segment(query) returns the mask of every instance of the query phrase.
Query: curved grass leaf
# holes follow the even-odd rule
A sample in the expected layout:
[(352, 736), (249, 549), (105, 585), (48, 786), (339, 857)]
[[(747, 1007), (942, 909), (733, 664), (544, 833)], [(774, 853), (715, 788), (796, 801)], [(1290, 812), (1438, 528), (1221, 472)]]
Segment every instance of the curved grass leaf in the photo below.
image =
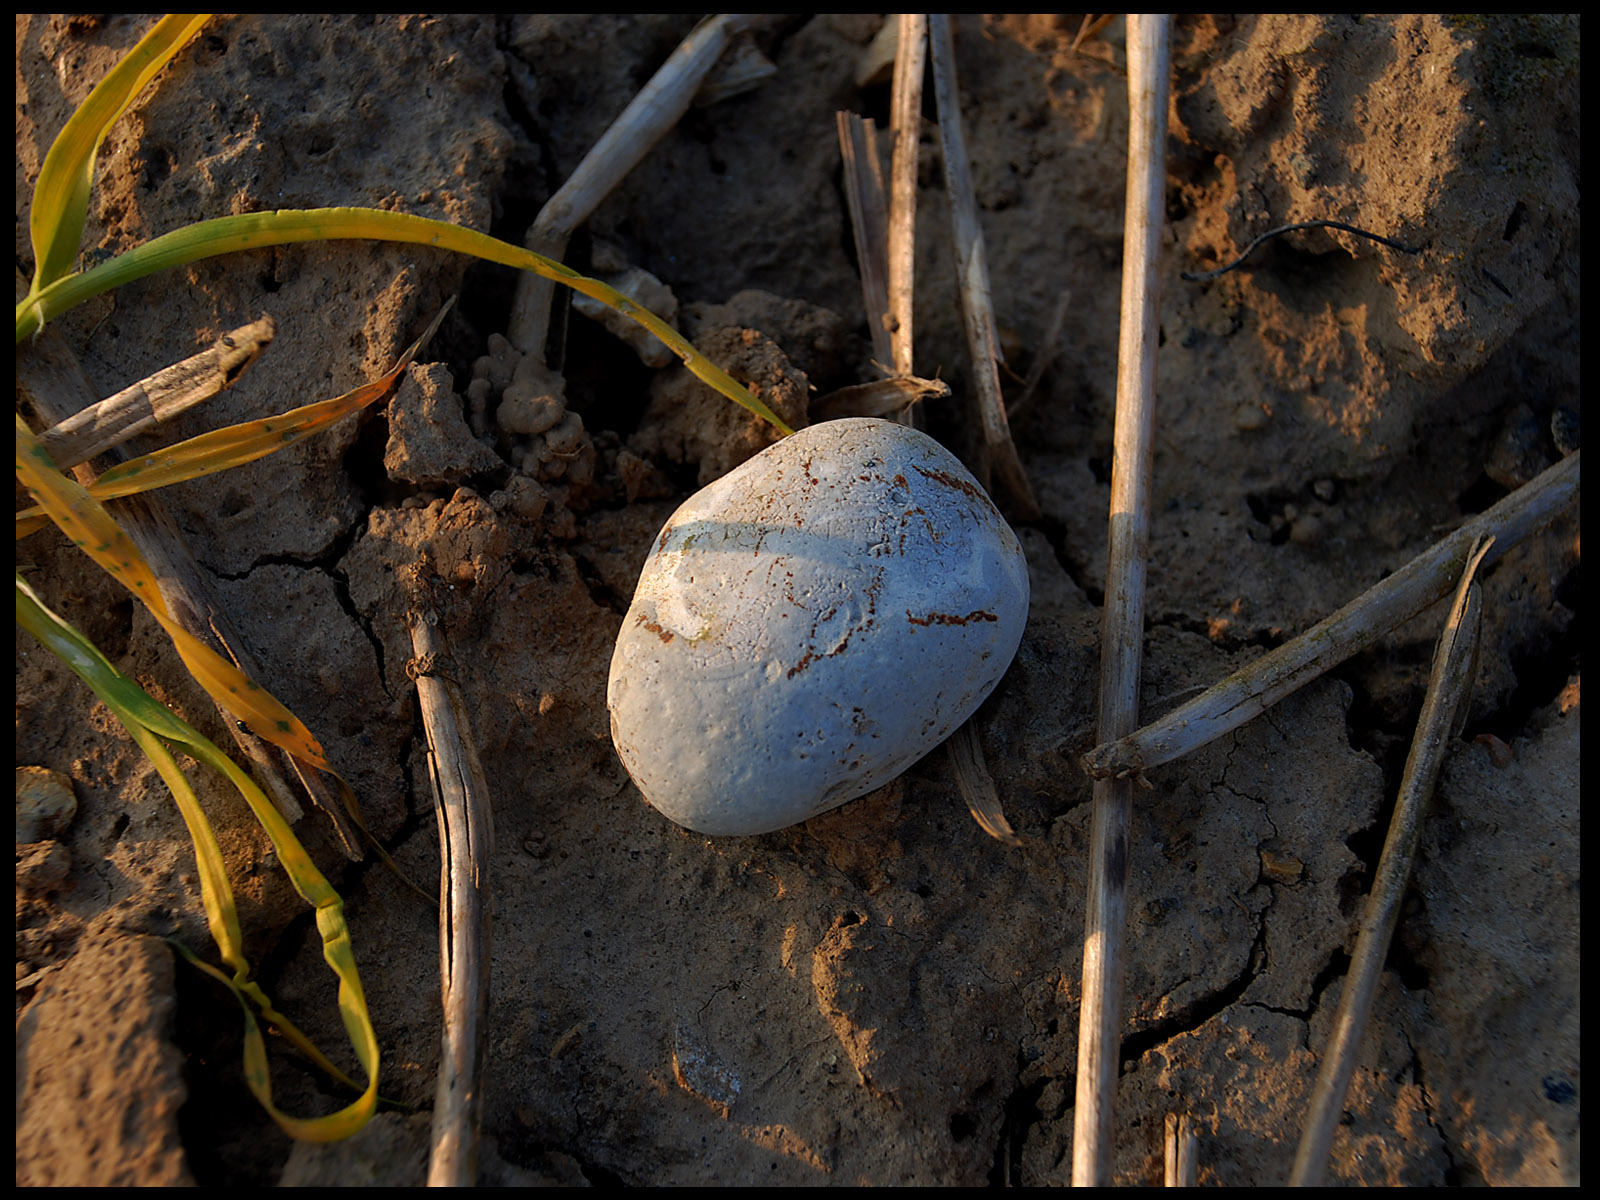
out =
[[(83, 679), (125, 728), (170, 788), (194, 844), (203, 905), (211, 934), (231, 976), (197, 961), (186, 949), (181, 952), (234, 990), (245, 1010), (245, 1063), (248, 1086), (275, 1120), (289, 1135), (308, 1141), (335, 1141), (357, 1132), (371, 1116), (377, 1104), (380, 1055), (338, 895), (320, 874), (286, 822), (252, 779), (208, 740), (116, 670), (80, 632), (46, 607), (20, 576), (15, 577), (16, 621)], [(339, 979), (339, 1009), (348, 1037), (369, 1082), (364, 1090), (336, 1067), (280, 1012), (250, 976), (237, 911), (216, 836), (169, 745), (225, 774), (262, 824), (295, 890), (314, 907), (327, 963)], [(251, 1006), (321, 1068), (361, 1095), (339, 1112), (320, 1118), (293, 1118), (272, 1105), (265, 1046)]]
[(34, 189), (30, 215), (30, 236), (36, 264), (30, 296), (69, 274), (78, 257), (98, 150), (110, 128), (156, 73), (198, 32), (208, 18), (208, 13), (164, 16), (100, 82), (69, 119), (47, 153)]
[(166, 234), (83, 273), (66, 276), (31, 294), (16, 305), (16, 339), (18, 343), (76, 304), (157, 271), (232, 252), (302, 242), (355, 239), (385, 241), (434, 246), (540, 274), (595, 299), (645, 327), (675, 353), (698, 378), (788, 435), (793, 431), (762, 402), (703, 355), (669, 325), (615, 289), (548, 258), (470, 229), (409, 214), (362, 208), (329, 208), (251, 213), (200, 222)]

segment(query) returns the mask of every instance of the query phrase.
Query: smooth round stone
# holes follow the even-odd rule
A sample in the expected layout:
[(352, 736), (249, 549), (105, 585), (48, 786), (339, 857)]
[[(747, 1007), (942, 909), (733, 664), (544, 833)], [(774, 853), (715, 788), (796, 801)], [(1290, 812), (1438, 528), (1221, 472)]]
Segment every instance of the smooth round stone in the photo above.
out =
[(654, 543), (614, 650), (608, 692), (612, 737), (622, 762), (648, 802), (678, 824), (711, 835), (758, 834), (802, 822), (889, 782), (951, 734), (989, 695), (1013, 660), (1026, 622), (1030, 585), (1019, 541), (986, 494), (954, 456), (920, 431), (864, 417), (825, 422), (787, 437), (691, 497), (669, 520)]

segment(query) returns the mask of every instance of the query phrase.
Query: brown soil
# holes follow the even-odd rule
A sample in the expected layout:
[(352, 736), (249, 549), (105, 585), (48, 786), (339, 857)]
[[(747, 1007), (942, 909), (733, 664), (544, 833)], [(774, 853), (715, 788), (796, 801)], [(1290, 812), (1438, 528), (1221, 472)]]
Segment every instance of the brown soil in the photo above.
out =
[[(1012, 426), (1044, 516), (1016, 524), (1033, 571), (1033, 608), (1019, 657), (976, 724), (1021, 849), (991, 841), (968, 817), (942, 750), (887, 787), (803, 826), (761, 837), (707, 840), (674, 827), (641, 802), (612, 753), (603, 696), (612, 643), (649, 541), (677, 501), (762, 443), (747, 419), (573, 313), (563, 349), (566, 398), (493, 422), (515, 364), (503, 347), (511, 274), (419, 248), (343, 243), (250, 253), (152, 277), (57, 323), (104, 395), (270, 311), (278, 343), (234, 389), (180, 422), (180, 436), (334, 395), (378, 375), (452, 293), (461, 303), (389, 409), (241, 471), (171, 489), (163, 496), (273, 690), (316, 730), (394, 856), (418, 880), (435, 877), (437, 846), (396, 577), (427, 544), (455, 589), (444, 622), (495, 797), (494, 949), (484, 1174), (497, 1182), (1048, 1184), (1070, 1172), (1089, 790), (1074, 757), (1092, 744), (1114, 387), (1127, 105), (1120, 21), (1074, 54), (1078, 18), (994, 17), (959, 22), (962, 100), (1005, 351), (1019, 376), (1047, 357), (1043, 383)], [(1572, 447), (1579, 371), (1577, 18), (1183, 18), (1175, 29), (1146, 684), (1147, 718), (1313, 623)], [(297, 829), (343, 894), (396, 1108), (344, 1146), (292, 1146), (242, 1086), (238, 1008), (158, 939), (209, 954), (188, 841), (163, 787), (101, 705), (19, 631), (16, 760), (68, 776), (77, 813), (17, 833), (18, 1183), (421, 1182), (437, 1052), (436, 918), (372, 861), (353, 866), (318, 813)], [(1159, 1180), (1164, 1114), (1195, 1114), (1203, 1183), (1259, 1184), (1285, 1179), (1416, 715), (1440, 614), (1434, 610), (1241, 731), (1152, 775), (1136, 807), (1116, 1178)], [(1509, 554), (1488, 575), (1482, 668), (1464, 740), (1446, 766), (1330, 1169), (1345, 1184), (1578, 1181), (1578, 527), (1575, 513)], [(361, 204), (431, 215), (518, 240), (540, 206), (691, 25), (681, 17), (216, 18), (113, 131), (104, 148), (84, 249), (118, 251), (197, 219), (261, 209)], [(568, 257), (579, 268), (625, 259), (665, 281), (695, 342), (786, 405), (872, 377), (833, 127), (838, 108), (886, 116), (887, 86), (854, 82), (877, 16), (796, 18), (759, 35), (779, 74), (763, 88), (691, 113), (601, 208)], [(266, 991), (347, 1063), (314, 927), (237, 798), (203, 778)], [(31, 273), (26, 201), (51, 138), (148, 19), (17, 18), (17, 261)], [(220, 723), (144, 614), (52, 532), (18, 545), (24, 574), (129, 674), (221, 741)], [(954, 386), (925, 426), (964, 457), (976, 448), (933, 120), (924, 122), (917, 366)], [(1278, 238), (1224, 278), (1190, 284), (1269, 227), (1321, 217), (1345, 221), (1424, 249), (1414, 256), (1327, 229)], [(273, 1063), (278, 1103), (304, 1115), (344, 1102), (290, 1054)]]

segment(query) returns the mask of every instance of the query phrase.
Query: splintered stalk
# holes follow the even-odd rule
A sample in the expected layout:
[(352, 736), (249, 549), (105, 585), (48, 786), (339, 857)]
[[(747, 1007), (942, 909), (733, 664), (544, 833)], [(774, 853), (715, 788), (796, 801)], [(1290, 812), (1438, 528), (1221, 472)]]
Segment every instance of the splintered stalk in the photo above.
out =
[[(902, 16), (896, 56), (895, 141), (892, 196), (885, 190), (874, 122), (847, 111), (836, 114), (844, 168), (843, 185), (851, 218), (875, 363), (888, 377), (841, 389), (811, 403), (809, 415), (813, 423), (841, 416), (874, 416), (913, 426), (914, 405), (923, 400), (950, 395), (944, 382), (914, 377), (912, 267), (915, 245), (915, 173), (922, 67), (925, 61), (925, 19)], [(913, 68), (907, 60), (914, 60), (915, 87), (903, 79)]]
[(433, 1120), (428, 1186), (474, 1186), (477, 1182), (477, 1155), (484, 1103), (483, 1076), (484, 1041), (490, 985), (490, 923), (487, 877), (494, 844), (489, 790), (470, 730), (465, 701), (452, 675), (453, 670), (431, 594), (432, 572), (426, 559), (411, 571), (407, 580), (408, 622), (414, 656), (406, 669), (417, 685), (419, 707), (428, 743), (428, 764), (440, 834), (440, 946), (443, 1026)]
[(205, 401), (231, 386), (273, 341), (277, 326), (266, 314), (258, 320), (228, 332), (203, 352), (163, 369), (104, 400), (88, 406), (39, 434), (39, 444), (60, 470), (76, 466)]
[(1495, 539), (1483, 565), (1488, 566), (1579, 497), (1581, 452), (1575, 452), (1420, 554), (1400, 569), (1312, 628), (1235, 673), (1192, 700), (1136, 732), (1119, 738), (1106, 738), (1081, 761), (1086, 771), (1095, 778), (1132, 776), (1190, 753), (1249, 721), (1286, 696), (1372, 644), (1389, 631), (1449, 594), (1473, 543), (1483, 536)]
[[(737, 15), (719, 15), (702, 22), (676, 50), (611, 125), (566, 182), (545, 204), (527, 235), (525, 245), (534, 252), (558, 261), (564, 256), (569, 238), (623, 179), (688, 110), (700, 86), (734, 36), (747, 27), (749, 18)], [(551, 279), (526, 274), (519, 278), (507, 335), (516, 348), (543, 360), (554, 289)]]
[(1435, 655), (1431, 675), (1413, 744), (1403, 773), (1396, 808), (1360, 926), (1356, 948), (1336, 1012), (1332, 1034), (1322, 1060), (1290, 1181), (1293, 1186), (1321, 1185), (1363, 1032), (1368, 1020), (1421, 835), (1423, 816), (1475, 673), (1481, 613), (1481, 588), (1474, 578), (1489, 548), (1486, 542), (1474, 542)]
[(997, 788), (988, 770), (973, 722), (970, 718), (958, 728), (947, 743), (958, 787), (974, 818), (986, 833), (1009, 846), (1020, 846), (1022, 842), (1005, 816)]
[[(1137, 723), (1143, 642), (1144, 602), (1156, 374), (1158, 259), (1163, 204), (1168, 74), (1168, 17), (1128, 15), (1127, 26), (1130, 122), (1116, 414), (1110, 508), (1108, 569), (1103, 631), (1099, 728), (1103, 739), (1112, 740), (1132, 730)], [(1121, 995), (1125, 971), (1123, 951), (1133, 783), (1127, 780), (1103, 779), (1094, 786), (1089, 889), (1086, 917), (1072, 1174), (1074, 1186), (1109, 1185), (1114, 1146), (1113, 1111), (1122, 1033)]]
[(864, 301), (875, 360), (888, 366), (894, 357), (889, 326), (887, 205), (877, 144), (877, 130), (873, 120), (843, 110), (835, 114), (844, 170), (844, 187), (856, 246)]
[(1165, 1161), (1165, 1187), (1191, 1187), (1196, 1185), (1198, 1140), (1192, 1118), (1187, 1112), (1181, 1113), (1169, 1112), (1165, 1118), (1164, 1157)]

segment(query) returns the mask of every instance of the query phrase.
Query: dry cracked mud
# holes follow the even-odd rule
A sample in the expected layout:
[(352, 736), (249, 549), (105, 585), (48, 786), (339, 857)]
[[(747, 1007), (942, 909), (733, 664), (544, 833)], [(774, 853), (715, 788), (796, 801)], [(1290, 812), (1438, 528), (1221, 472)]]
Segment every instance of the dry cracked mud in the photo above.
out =
[[(802, 826), (762, 837), (707, 839), (674, 827), (640, 801), (611, 749), (603, 692), (611, 647), (650, 539), (679, 500), (764, 444), (770, 435), (674, 367), (648, 366), (601, 324), (568, 316), (557, 398), (504, 345), (512, 273), (418, 247), (340, 243), (251, 252), (157, 275), (85, 305), (54, 326), (104, 395), (269, 311), (278, 341), (233, 390), (178, 422), (178, 437), (335, 395), (379, 375), (451, 294), (460, 303), (390, 406), (249, 468), (167, 490), (165, 502), (273, 690), (311, 725), (361, 797), (372, 830), (416, 879), (436, 878), (437, 847), (397, 579), (426, 545), (453, 588), (444, 621), (494, 794), (496, 902), (484, 1176), (502, 1183), (1062, 1183), (1070, 1171), (1089, 789), (1074, 760), (1092, 741), (1114, 389), (1127, 103), (1120, 20), (1074, 51), (1077, 17), (961, 18), (957, 67), (1004, 351), (1017, 377), (1046, 366), (1012, 425), (1043, 516), (1015, 523), (1033, 573), (1033, 608), (1017, 662), (975, 722), (1021, 848), (991, 841), (968, 816), (941, 750), (881, 790)], [(1576, 446), (1579, 404), (1578, 25), (1575, 17), (1180, 17), (1174, 29), (1145, 702), (1151, 718), (1318, 620)], [(420, 1183), (439, 1040), (435, 918), (374, 861), (351, 864), (320, 813), (297, 829), (344, 895), (393, 1105), (348, 1144), (293, 1146), (242, 1086), (238, 1008), (161, 939), (209, 954), (190, 846), (164, 788), (101, 704), (18, 631), (16, 761), (66, 780), (74, 810), (19, 811), (17, 861), (18, 1183)], [(1195, 1115), (1205, 1184), (1285, 1179), (1417, 712), (1441, 612), (1436, 608), (1230, 737), (1151, 775), (1136, 807), (1116, 1180), (1159, 1180), (1164, 1114)], [(1556, 1183), (1578, 1181), (1579, 532), (1575, 510), (1510, 553), (1488, 573), (1481, 671), (1464, 735), (1445, 768), (1330, 1167), (1341, 1184)], [(367, 204), (447, 219), (513, 240), (693, 23), (688, 17), (216, 17), (120, 121), (104, 146), (84, 250), (114, 253), (204, 217), (280, 208)], [(787, 411), (873, 375), (833, 132), (836, 109), (887, 117), (887, 84), (856, 79), (880, 16), (774, 20), (755, 39), (778, 72), (764, 87), (692, 111), (601, 206), (568, 255), (583, 270), (642, 266), (669, 287), (691, 340)], [(203, 778), (263, 985), (324, 1046), (348, 1063), (314, 926), (240, 802)], [(17, 17), (17, 266), (28, 275), (27, 202), (50, 139), (149, 19)], [(151, 620), (53, 532), (18, 544), (18, 568), (123, 670), (217, 738), (224, 731)], [(925, 428), (968, 459), (977, 450), (931, 105), (921, 133), (917, 363), (954, 390), (923, 413)], [(1339, 219), (1421, 249), (1413, 255), (1326, 228), (1278, 238), (1231, 275), (1191, 284), (1273, 225)], [(300, 1115), (343, 1102), (291, 1054), (274, 1054), (277, 1102)]]

